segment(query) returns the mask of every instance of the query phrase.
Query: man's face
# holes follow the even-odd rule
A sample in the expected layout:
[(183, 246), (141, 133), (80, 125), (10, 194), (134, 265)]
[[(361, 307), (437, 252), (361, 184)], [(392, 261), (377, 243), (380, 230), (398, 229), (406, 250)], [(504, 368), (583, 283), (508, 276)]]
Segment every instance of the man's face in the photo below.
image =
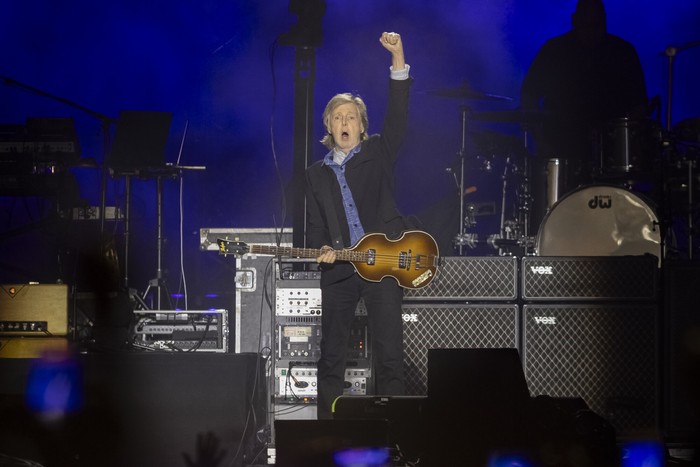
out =
[(361, 135), (364, 131), (359, 111), (357, 107), (354, 103), (346, 103), (338, 106), (333, 110), (330, 116), (329, 129), (338, 148), (347, 154), (350, 150), (359, 144), (361, 139)]

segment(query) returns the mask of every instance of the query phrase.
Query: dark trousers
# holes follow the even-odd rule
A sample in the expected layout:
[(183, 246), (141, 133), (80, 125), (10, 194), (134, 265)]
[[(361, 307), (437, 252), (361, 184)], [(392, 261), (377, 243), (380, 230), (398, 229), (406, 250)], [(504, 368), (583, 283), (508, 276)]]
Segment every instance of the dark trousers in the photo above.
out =
[(318, 419), (332, 418), (331, 408), (334, 400), (343, 393), (349, 336), (358, 301), (362, 298), (367, 309), (372, 354), (374, 366), (372, 376), (376, 383), (376, 392), (381, 395), (403, 395), (405, 391), (403, 372), (403, 338), (402, 305), (403, 291), (393, 278), (386, 278), (379, 282), (369, 282), (354, 274), (348, 278), (322, 288), (322, 327), (321, 356), (318, 362), (317, 377), (318, 401)]

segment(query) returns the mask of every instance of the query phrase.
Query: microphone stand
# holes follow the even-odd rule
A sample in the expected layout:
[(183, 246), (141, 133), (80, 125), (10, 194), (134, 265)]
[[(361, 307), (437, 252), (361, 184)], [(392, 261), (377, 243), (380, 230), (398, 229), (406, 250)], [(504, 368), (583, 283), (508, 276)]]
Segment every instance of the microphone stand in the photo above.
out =
[(469, 107), (464, 105), (460, 107), (461, 123), (461, 134), (460, 149), (459, 153), (460, 157), (460, 171), (459, 188), (460, 192), (459, 197), (460, 201), (459, 212), (459, 233), (458, 238), (460, 239), (459, 246), (459, 255), (463, 255), (463, 244), (462, 240), (464, 237), (464, 211), (465, 189), (465, 165), (466, 149), (467, 125), (468, 115), (470, 111)]
[(168, 310), (173, 308), (164, 273), (163, 266), (163, 248), (165, 241), (163, 234), (163, 215), (164, 211), (163, 206), (163, 178), (166, 177), (175, 179), (182, 176), (183, 171), (190, 170), (206, 170), (205, 166), (186, 166), (174, 165), (166, 163), (165, 167), (155, 167), (146, 171), (146, 178), (150, 175), (156, 179), (156, 277), (149, 280), (148, 284), (143, 294), (139, 297), (134, 297), (144, 309), (149, 309), (146, 303), (146, 299), (153, 288), (155, 288), (154, 299), (155, 297), (155, 310), (161, 310), (163, 297), (167, 300)]

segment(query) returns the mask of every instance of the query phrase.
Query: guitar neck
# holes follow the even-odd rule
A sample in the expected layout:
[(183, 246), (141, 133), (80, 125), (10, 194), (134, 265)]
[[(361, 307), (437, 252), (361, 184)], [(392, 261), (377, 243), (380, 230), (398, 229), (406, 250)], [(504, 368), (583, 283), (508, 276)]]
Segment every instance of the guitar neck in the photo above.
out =
[[(255, 254), (270, 255), (283, 257), (300, 258), (316, 258), (321, 255), (322, 250), (318, 249), (289, 247), (285, 247), (266, 245), (249, 245), (249, 249), (250, 253)], [(336, 259), (343, 261), (364, 261), (367, 257), (367, 252), (362, 252), (346, 249), (336, 251)]]

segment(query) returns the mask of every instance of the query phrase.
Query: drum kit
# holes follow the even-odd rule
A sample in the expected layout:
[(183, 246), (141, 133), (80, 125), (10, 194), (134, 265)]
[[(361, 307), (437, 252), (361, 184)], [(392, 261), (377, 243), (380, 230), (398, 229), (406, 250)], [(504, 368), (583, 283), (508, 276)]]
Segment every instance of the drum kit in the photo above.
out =
[[(459, 229), (453, 239), (454, 246), (461, 256), (466, 250), (484, 247), (501, 255), (590, 256), (654, 255), (661, 260), (669, 255), (693, 259), (694, 216), (698, 206), (694, 198), (699, 187), (696, 161), (700, 156), (700, 118), (685, 120), (666, 130), (654, 119), (619, 118), (603, 122), (591, 134), (590, 175), (587, 183), (572, 187), (562, 184), (563, 170), (567, 157), (543, 159), (530, 146), (532, 128), (549, 123), (554, 116), (546, 112), (520, 109), (473, 112), (464, 104), (461, 108), (461, 140), (459, 173), (454, 173), (460, 192)], [(518, 147), (507, 146), (503, 154), (487, 157), (467, 153), (467, 139), (489, 139), (467, 130), (473, 122), (487, 122), (519, 126)], [(494, 173), (499, 176), (500, 203), (469, 203), (473, 189), (466, 181), (470, 171)], [(465, 100), (510, 101), (508, 97), (478, 92), (465, 84), (460, 87), (425, 91), (431, 95)], [(477, 216), (500, 215), (495, 231), (485, 234), (476, 232)], [(543, 201), (544, 214), (537, 222), (533, 216), (533, 205)], [(534, 184), (544, 179), (545, 189), (533, 191)], [(534, 191), (544, 196), (545, 200), (535, 199)], [(545, 171), (538, 177), (532, 177), (535, 170)], [(677, 239), (687, 237), (684, 244)]]

